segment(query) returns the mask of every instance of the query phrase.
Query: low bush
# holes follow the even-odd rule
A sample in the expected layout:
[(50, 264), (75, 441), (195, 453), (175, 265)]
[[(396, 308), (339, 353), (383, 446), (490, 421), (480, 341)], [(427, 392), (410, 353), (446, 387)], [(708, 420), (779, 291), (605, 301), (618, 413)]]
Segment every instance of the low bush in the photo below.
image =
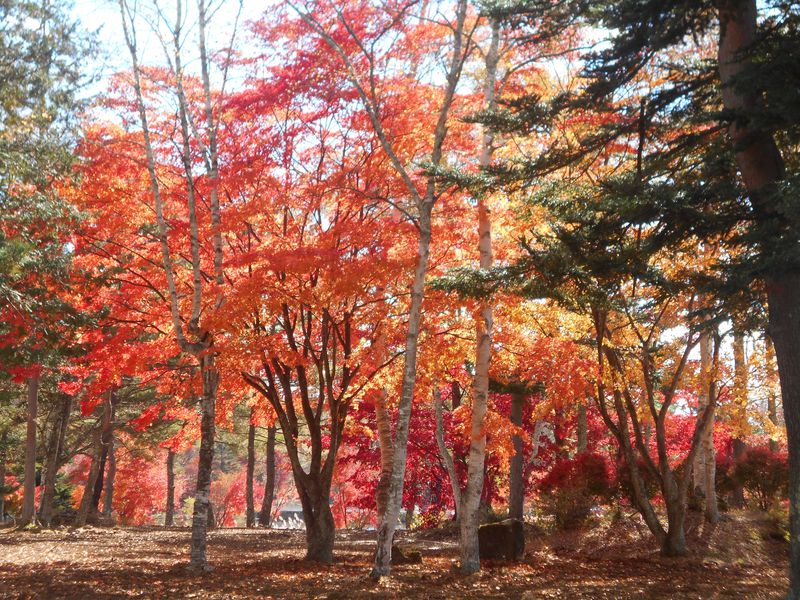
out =
[(608, 462), (602, 455), (586, 452), (577, 455), (571, 460), (563, 459), (556, 462), (550, 472), (540, 483), (540, 488), (544, 510), (553, 516), (558, 527), (566, 529), (579, 527), (586, 521), (594, 505), (610, 497), (615, 489)]
[(785, 453), (772, 451), (766, 446), (748, 448), (744, 454), (735, 461), (730, 473), (732, 481), (743, 487), (749, 499), (754, 499), (759, 508), (766, 511), (788, 495), (788, 459)]

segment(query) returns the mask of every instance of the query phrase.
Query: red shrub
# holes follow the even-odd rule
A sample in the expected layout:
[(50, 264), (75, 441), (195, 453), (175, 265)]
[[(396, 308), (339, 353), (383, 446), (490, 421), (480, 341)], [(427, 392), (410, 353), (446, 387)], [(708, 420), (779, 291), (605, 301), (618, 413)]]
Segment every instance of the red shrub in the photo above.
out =
[(562, 459), (556, 462), (550, 472), (540, 483), (545, 508), (554, 516), (559, 527), (568, 528), (581, 525), (589, 515), (592, 506), (599, 501), (610, 496), (614, 488), (613, 481), (607, 460), (602, 455), (587, 452), (576, 455), (572, 460)]
[(788, 491), (788, 459), (786, 453), (773, 452), (766, 446), (750, 448), (736, 461), (731, 472), (731, 477), (733, 481), (744, 488), (750, 497), (754, 497), (762, 510), (768, 510), (778, 499), (787, 497)]

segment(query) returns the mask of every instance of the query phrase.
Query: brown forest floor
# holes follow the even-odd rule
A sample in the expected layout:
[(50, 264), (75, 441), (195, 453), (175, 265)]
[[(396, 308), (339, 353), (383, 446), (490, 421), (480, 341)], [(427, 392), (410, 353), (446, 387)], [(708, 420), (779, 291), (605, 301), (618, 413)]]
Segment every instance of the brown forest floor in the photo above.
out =
[(393, 576), (376, 584), (367, 578), (375, 533), (343, 530), (337, 537), (335, 565), (324, 566), (303, 561), (303, 531), (224, 529), (210, 533), (209, 556), (215, 570), (202, 576), (186, 573), (189, 531), (148, 528), (93, 528), (32, 532), (0, 530), (0, 599), (188, 598), (238, 599), (249, 598), (356, 600), (371, 598), (509, 598), (529, 600), (550, 599), (688, 599), (739, 598), (752, 600), (782, 598), (786, 585), (787, 543), (774, 538), (775, 528), (764, 516), (754, 513), (735, 513), (714, 528), (705, 528), (694, 515), (688, 528), (692, 555), (679, 559), (661, 559), (638, 518), (614, 525), (598, 524), (590, 530), (541, 536), (529, 531), (525, 559), (518, 564), (489, 563), (481, 573), (466, 578), (452, 571), (458, 554), (454, 532), (441, 530), (402, 533), (401, 540), (423, 550), (424, 564), (394, 567)]

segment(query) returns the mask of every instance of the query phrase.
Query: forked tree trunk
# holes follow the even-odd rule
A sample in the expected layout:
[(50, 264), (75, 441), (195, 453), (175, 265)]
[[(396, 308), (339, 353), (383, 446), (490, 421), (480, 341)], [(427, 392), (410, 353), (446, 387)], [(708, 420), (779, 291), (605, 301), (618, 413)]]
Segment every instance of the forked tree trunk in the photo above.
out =
[(199, 454), (195, 497), (192, 522), (190, 561), (189, 568), (193, 570), (207, 570), (207, 557), (206, 550), (208, 529), (214, 525), (209, 522), (210, 504), (210, 492), (214, 451), (215, 425), (215, 409), (219, 375), (216, 368), (213, 354), (209, 353), (200, 358), (200, 366), (203, 383), (203, 395), (201, 401), (201, 442)]
[(259, 525), (262, 527), (271, 527), (272, 508), (275, 491), (275, 478), (276, 474), (275, 469), (275, 448), (276, 426), (270, 426), (267, 431), (266, 457), (265, 474), (264, 494), (261, 509), (259, 515)]
[[(480, 315), (476, 322), (476, 353), (471, 416), (470, 447), (467, 459), (468, 474), (460, 511), (461, 549), (461, 573), (470, 574), (480, 570), (478, 531), (480, 519), (480, 503), (484, 480), (486, 437), (486, 417), (488, 409), (489, 375), (493, 329), (492, 307), (489, 301), (482, 301)], [(490, 46), (485, 59), (486, 72), (484, 84), (484, 109), (491, 111), (496, 107), (495, 94), (497, 68), (499, 57), (500, 27), (498, 22), (492, 19)], [(477, 199), (480, 270), (490, 270), (493, 264), (491, 237), (491, 222), (485, 194), (481, 193)], [(491, 162), (495, 135), (485, 126), (479, 163), (482, 168), (487, 168)]]
[(376, 552), (372, 576), (377, 577), (389, 574), (391, 567), (391, 548), (401, 508), (406, 462), (410, 420), (415, 382), (419, 332), (421, 327), (424, 285), (428, 267), (431, 236), (431, 218), (432, 204), (423, 204), (420, 213), (420, 233), (414, 280), (411, 289), (411, 304), (409, 312), (401, 395), (399, 402), (391, 480), (385, 511), (379, 525)]
[(66, 394), (61, 396), (48, 443), (43, 480), (43, 488), (40, 492), (39, 519), (44, 525), (50, 527), (52, 520), (52, 513), (55, 494), (55, 483), (60, 464), (59, 459), (61, 455), (67, 428), (71, 406), (71, 398)]
[(27, 386), (27, 419), (23, 499), (21, 514), (18, 524), (22, 528), (32, 522), (35, 516), (36, 461), (36, 445), (38, 402), (39, 376), (37, 375), (28, 379)]
[(254, 409), (251, 407), (248, 432), (248, 447), (246, 473), (246, 527), (251, 528), (255, 526), (254, 485), (255, 453), (255, 426), (253, 422), (254, 416)]
[(443, 404), (440, 390), (435, 384), (433, 394), (435, 417), (435, 435), (440, 457), (448, 475), (454, 499), (454, 506), (455, 520), (459, 521), (459, 514), (461, 499), (461, 489), (452, 455), (446, 446), (445, 442), (443, 418)]
[[(522, 520), (524, 512), (524, 467), (523, 440), (516, 432), (512, 439), (514, 447), (514, 454), (510, 461), (509, 511), (509, 517)], [(521, 428), (525, 395), (522, 390), (514, 389), (511, 393), (511, 408), (510, 421), (514, 425)]]
[(175, 485), (174, 468), (175, 452), (170, 448), (168, 451), (166, 462), (167, 478), (167, 489), (164, 527), (172, 527), (174, 524), (174, 509)]
[(306, 560), (329, 564), (333, 562), (333, 552), (335, 537), (335, 524), (329, 501), (330, 495), (328, 487), (304, 478), (299, 478), (295, 473), (295, 481), (303, 510), (303, 515), (306, 531), (306, 541), (307, 545)]
[(75, 527), (82, 527), (86, 525), (92, 504), (93, 490), (99, 474), (100, 464), (100, 456), (102, 452), (102, 425), (98, 424), (93, 433), (92, 454), (92, 461), (79, 508), (74, 523)]

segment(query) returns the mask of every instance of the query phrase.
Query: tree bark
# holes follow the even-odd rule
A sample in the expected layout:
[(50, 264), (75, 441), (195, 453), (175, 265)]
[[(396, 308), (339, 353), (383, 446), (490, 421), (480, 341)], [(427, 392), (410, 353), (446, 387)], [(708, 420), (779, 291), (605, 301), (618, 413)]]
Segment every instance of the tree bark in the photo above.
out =
[(580, 453), (586, 452), (588, 448), (588, 434), (587, 411), (586, 403), (582, 403), (578, 405), (577, 426), (577, 452)]
[(36, 461), (36, 446), (39, 376), (37, 375), (28, 379), (27, 386), (27, 419), (23, 499), (21, 515), (17, 525), (23, 527), (31, 523), (35, 516)]
[[(480, 504), (484, 480), (486, 437), (485, 423), (488, 407), (489, 367), (491, 352), (493, 329), (492, 307), (489, 301), (482, 301), (480, 309), (480, 315), (476, 322), (476, 354), (471, 417), (470, 447), (467, 459), (468, 474), (460, 511), (461, 545), (461, 573), (470, 574), (480, 570), (478, 535)], [(484, 83), (484, 109), (491, 111), (496, 107), (495, 88), (499, 56), (500, 30), (499, 22), (490, 18), (491, 40), (485, 60), (486, 73)], [(485, 194), (481, 193), (477, 196), (480, 269), (485, 272), (492, 268), (493, 262), (491, 239), (491, 222)], [(479, 159), (480, 166), (485, 169), (490, 165), (494, 148), (494, 135), (489, 127), (484, 127), (481, 152)]]
[(165, 513), (165, 518), (164, 527), (172, 527), (174, 524), (174, 508), (175, 485), (174, 468), (175, 452), (170, 448), (168, 451), (166, 463), (167, 475), (167, 491)]
[(60, 399), (60, 403), (48, 444), (45, 468), (44, 467), (43, 488), (40, 492), (39, 519), (45, 526), (50, 527), (52, 520), (53, 505), (55, 494), (55, 484), (60, 464), (60, 459), (69, 422), (72, 401), (69, 395), (63, 394)]
[(251, 528), (255, 526), (256, 519), (254, 501), (254, 487), (255, 453), (255, 425), (253, 421), (255, 409), (251, 407), (248, 432), (248, 446), (246, 476), (246, 527)]
[(112, 430), (108, 446), (107, 456), (108, 468), (105, 483), (105, 492), (103, 500), (103, 505), (102, 514), (107, 517), (111, 517), (113, 510), (113, 505), (114, 489), (116, 473), (116, 460), (114, 436)]
[(86, 483), (85, 483), (83, 495), (74, 523), (75, 527), (83, 527), (87, 522), (91, 510), (93, 499), (93, 491), (99, 474), (100, 466), (100, 461), (103, 447), (102, 442), (102, 434), (103, 426), (100, 422), (93, 432), (92, 455), (92, 460)]
[[(768, 330), (774, 345), (778, 365), (789, 458), (790, 540), (790, 584), (787, 597), (791, 600), (800, 600), (800, 276), (779, 267), (765, 277), (768, 303)], [(758, 109), (761, 100), (758, 89), (744, 89), (735, 87), (735, 78), (747, 67), (741, 55), (755, 40), (758, 14), (756, 0), (733, 2), (720, 0), (718, 4), (720, 27), (718, 60), (723, 103), (727, 109), (736, 111)], [(774, 219), (777, 215), (777, 207), (771, 202), (769, 192), (784, 177), (785, 167), (783, 159), (771, 133), (754, 129), (751, 122), (736, 120), (729, 128), (738, 167), (748, 191), (755, 215), (762, 219)]]
[(459, 512), (461, 500), (461, 489), (452, 455), (446, 446), (445, 442), (443, 418), (443, 406), (441, 393), (437, 386), (434, 386), (433, 396), (435, 416), (435, 435), (440, 457), (444, 465), (449, 478), (454, 500), (454, 506), (455, 520), (459, 521)]
[(7, 436), (5, 430), (0, 438), (0, 525), (4, 524), (5, 510), (5, 490), (6, 468), (6, 452), (5, 447)]
[[(778, 418), (778, 396), (780, 393), (780, 385), (777, 372), (774, 345), (768, 334), (765, 338), (765, 365), (766, 379), (767, 401), (767, 418), (777, 431), (780, 426)], [(777, 439), (775, 439), (775, 435), (770, 435), (769, 446), (771, 451), (776, 452), (779, 450), (779, 444)]]
[[(509, 518), (523, 520), (524, 510), (524, 467), (523, 440), (516, 432), (513, 436), (514, 454), (511, 459), (510, 468), (509, 505)], [(522, 427), (523, 409), (526, 395), (520, 390), (514, 389), (511, 394), (511, 410), (510, 419), (513, 426)]]
[(276, 427), (273, 425), (268, 428), (267, 433), (266, 456), (265, 475), (264, 494), (261, 509), (259, 515), (259, 525), (262, 527), (270, 527), (272, 518), (272, 508), (275, 491), (275, 478), (276, 474), (275, 455), (275, 447)]
[(214, 449), (215, 429), (215, 407), (219, 376), (213, 354), (210, 353), (200, 357), (200, 365), (203, 384), (203, 395), (201, 401), (201, 442), (198, 461), (198, 467), (195, 498), (192, 521), (190, 561), (189, 568), (193, 570), (207, 570), (207, 564), (206, 548), (207, 542), (207, 532), (210, 525), (209, 521), (210, 493)]

